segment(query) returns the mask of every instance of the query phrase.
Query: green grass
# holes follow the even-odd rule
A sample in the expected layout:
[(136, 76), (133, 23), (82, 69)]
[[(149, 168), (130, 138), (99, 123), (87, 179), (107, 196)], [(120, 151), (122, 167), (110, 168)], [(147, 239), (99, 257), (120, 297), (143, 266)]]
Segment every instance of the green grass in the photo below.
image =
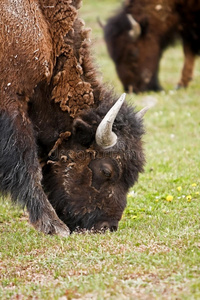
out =
[[(156, 103), (145, 116), (146, 135), (144, 141), (147, 162), (144, 173), (140, 176), (139, 181), (131, 190), (128, 196), (128, 205), (116, 233), (96, 234), (73, 234), (67, 239), (63, 239), (56, 236), (45, 236), (37, 232), (28, 224), (26, 213), (12, 206), (9, 200), (0, 203), (0, 299), (151, 299), (200, 299), (200, 181), (199, 177), (200, 161), (200, 145), (199, 92), (200, 64), (197, 60), (193, 81), (187, 90), (174, 91), (174, 87), (178, 81), (182, 67), (183, 57), (181, 47), (177, 45), (166, 52), (161, 63), (160, 78), (166, 92), (126, 96), (129, 101), (140, 108), (151, 102)], [(122, 86), (117, 77), (114, 66), (107, 54), (101, 31), (96, 22), (97, 14), (104, 20), (119, 5), (120, 1), (97, 1), (89, 0), (84, 2), (81, 14), (87, 25), (93, 27), (93, 53), (103, 75), (104, 81), (109, 81), (118, 93), (122, 93)], [(170, 202), (166, 200), (169, 195), (174, 196)]]

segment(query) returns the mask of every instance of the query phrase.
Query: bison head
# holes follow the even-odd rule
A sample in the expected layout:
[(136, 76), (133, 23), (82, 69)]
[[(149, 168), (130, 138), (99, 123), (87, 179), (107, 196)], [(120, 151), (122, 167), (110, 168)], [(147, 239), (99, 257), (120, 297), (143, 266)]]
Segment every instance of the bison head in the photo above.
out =
[(134, 92), (136, 93), (148, 90), (153, 90), (155, 91), (162, 90), (158, 80), (158, 71), (161, 52), (159, 44), (157, 40), (158, 37), (152, 35), (149, 29), (149, 24), (148, 19), (141, 17), (141, 21), (136, 21), (131, 14), (126, 14), (124, 11), (109, 19), (107, 24), (104, 26), (101, 25), (104, 31), (104, 35), (108, 50), (108, 51), (116, 66), (116, 70), (126, 92)]
[(126, 205), (126, 195), (129, 189), (138, 178), (138, 173), (143, 170), (144, 158), (142, 147), (141, 137), (144, 132), (142, 122), (142, 112), (135, 113), (132, 108), (123, 103), (125, 97), (124, 93), (115, 104), (103, 101), (101, 105), (95, 108), (82, 112), (73, 122), (71, 135), (67, 139), (63, 139), (51, 156), (43, 169), (43, 185), (49, 199), (61, 220), (65, 222), (72, 232), (77, 228), (100, 230), (110, 229), (112, 231), (116, 231), (123, 212)]

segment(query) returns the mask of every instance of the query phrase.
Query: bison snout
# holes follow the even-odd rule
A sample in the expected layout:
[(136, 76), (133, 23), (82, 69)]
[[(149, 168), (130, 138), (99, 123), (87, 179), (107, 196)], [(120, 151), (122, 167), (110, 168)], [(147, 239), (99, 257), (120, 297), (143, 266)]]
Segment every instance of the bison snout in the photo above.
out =
[(105, 231), (109, 229), (112, 232), (117, 231), (118, 227), (118, 223), (117, 221), (109, 222), (103, 221), (105, 222), (101, 222), (95, 225), (95, 230)]

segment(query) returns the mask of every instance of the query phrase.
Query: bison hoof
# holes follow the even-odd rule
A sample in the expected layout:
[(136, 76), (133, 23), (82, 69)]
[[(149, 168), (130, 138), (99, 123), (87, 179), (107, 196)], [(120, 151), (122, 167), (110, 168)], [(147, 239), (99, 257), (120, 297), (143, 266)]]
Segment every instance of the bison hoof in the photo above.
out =
[(62, 237), (67, 237), (70, 235), (70, 231), (69, 229), (58, 217), (53, 219), (53, 220), (51, 219), (46, 215), (39, 219), (37, 223), (33, 224), (35, 228), (39, 231), (44, 233), (45, 234), (49, 234), (53, 235), (54, 234), (58, 235)]

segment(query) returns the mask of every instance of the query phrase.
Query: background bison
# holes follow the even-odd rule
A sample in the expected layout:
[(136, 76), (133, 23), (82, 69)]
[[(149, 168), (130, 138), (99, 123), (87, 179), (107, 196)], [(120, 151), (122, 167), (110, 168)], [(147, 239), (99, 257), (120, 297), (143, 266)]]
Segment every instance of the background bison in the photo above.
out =
[(161, 58), (164, 50), (178, 38), (181, 38), (184, 51), (184, 64), (180, 80), (177, 87), (186, 87), (192, 78), (193, 69), (196, 55), (198, 55), (200, 50), (200, 2), (195, 0), (183, 1), (185, 0), (162, 0), (164, 1), (154, 0), (150, 1), (144, 0), (127, 0), (124, 4), (122, 9), (114, 16), (109, 19), (104, 29), (104, 34), (109, 54), (115, 63), (117, 72), (125, 91), (130, 92), (142, 92), (148, 90), (152, 90), (157, 91), (161, 89), (158, 78), (159, 64)]
[(29, 1), (2, 0), (0, 6), (1, 29), (0, 34), (0, 136), (0, 189), (5, 194), (10, 193), (12, 200), (21, 202), (28, 209), (30, 221), (38, 230), (48, 234), (56, 233), (64, 236), (77, 228), (96, 229), (108, 228), (112, 231), (116, 230), (126, 204), (126, 195), (128, 190), (138, 178), (138, 173), (143, 170), (144, 158), (141, 139), (144, 132), (142, 122), (143, 111), (136, 114), (124, 101), (124, 94), (116, 103), (117, 97), (103, 87), (98, 79), (90, 57), (88, 31), (83, 27), (83, 23), (77, 16), (77, 10), (80, 5), (80, 1), (37, 0)]

